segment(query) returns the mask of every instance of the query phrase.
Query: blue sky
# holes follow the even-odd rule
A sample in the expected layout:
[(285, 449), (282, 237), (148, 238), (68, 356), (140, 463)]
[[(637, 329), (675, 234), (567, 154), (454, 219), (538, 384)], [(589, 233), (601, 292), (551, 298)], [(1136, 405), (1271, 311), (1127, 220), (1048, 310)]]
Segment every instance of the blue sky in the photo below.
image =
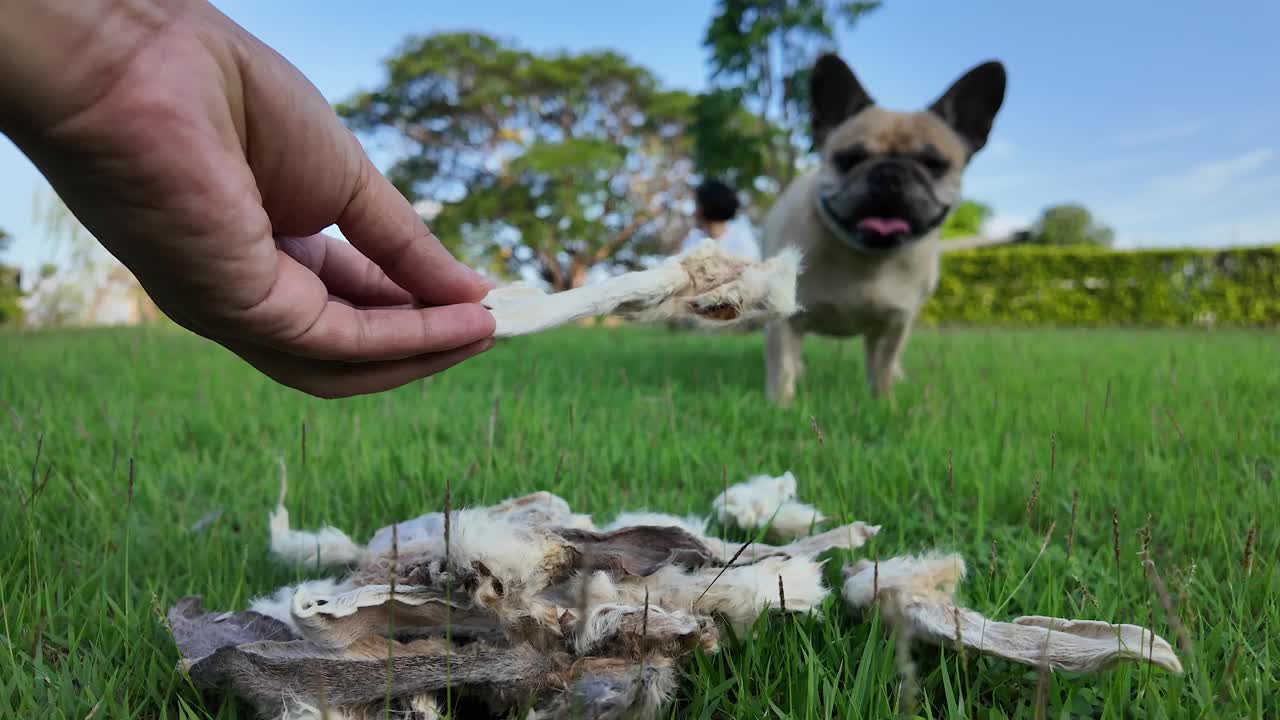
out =
[[(967, 178), (966, 194), (995, 207), (997, 230), (1030, 222), (1044, 206), (1065, 201), (1082, 202), (1113, 227), (1122, 246), (1215, 246), (1280, 242), (1280, 93), (1264, 89), (1280, 63), (1280, 3), (1258, 1), (1221, 4), (1211, 11), (1201, 3), (1031, 2), (887, 0), (884, 8), (839, 38), (841, 51), (880, 104), (898, 108), (921, 108), (965, 69), (990, 57), (1006, 62), (1010, 89), (989, 146), (976, 158)], [(307, 0), (218, 0), (215, 5), (295, 63), (333, 101), (381, 80), (381, 62), (406, 35), (465, 29), (489, 31), (533, 49), (614, 48), (653, 70), (667, 86), (698, 90), (707, 84), (701, 37), (712, 8), (710, 0), (649, 0), (637, 3), (483, 0), (468, 3)], [(0, 224), (18, 238), (7, 259), (31, 267), (49, 256), (50, 248), (31, 218), (32, 197), (44, 181), (8, 140), (0, 140)]]

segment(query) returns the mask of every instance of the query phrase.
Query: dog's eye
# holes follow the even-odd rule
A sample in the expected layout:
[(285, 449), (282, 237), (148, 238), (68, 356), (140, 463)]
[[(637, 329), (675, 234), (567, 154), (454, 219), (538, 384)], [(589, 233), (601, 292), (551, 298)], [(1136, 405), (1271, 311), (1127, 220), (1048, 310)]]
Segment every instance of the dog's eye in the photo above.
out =
[(924, 168), (936, 177), (940, 177), (946, 174), (950, 167), (950, 163), (945, 159), (938, 155), (930, 154), (926, 154), (918, 158), (918, 160)]
[(832, 157), (832, 162), (839, 171), (846, 172), (867, 159), (867, 154), (861, 147), (852, 147), (839, 150), (834, 153)]

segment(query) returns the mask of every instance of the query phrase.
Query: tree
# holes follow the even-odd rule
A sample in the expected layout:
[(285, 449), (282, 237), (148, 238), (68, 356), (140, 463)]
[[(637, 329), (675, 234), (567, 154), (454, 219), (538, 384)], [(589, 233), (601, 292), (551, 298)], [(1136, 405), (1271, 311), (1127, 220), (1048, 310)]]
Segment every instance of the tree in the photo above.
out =
[[(809, 139), (808, 78), (813, 63), (820, 52), (834, 48), (836, 22), (851, 27), (882, 4), (878, 1), (825, 0), (718, 0), (715, 13), (706, 31), (703, 44), (710, 52), (711, 79), (714, 89), (708, 95), (720, 103), (735, 102), (757, 116), (752, 127), (706, 124), (696, 126), (699, 146), (736, 148), (732, 155), (719, 156), (738, 167), (734, 176), (740, 186), (766, 184), (780, 189), (795, 177), (800, 157), (811, 144)], [(722, 131), (728, 137), (716, 138)]]
[(45, 186), (38, 190), (33, 199), (33, 218), (42, 228), (59, 261), (42, 265), (24, 301), (28, 323), (37, 326), (58, 326), (102, 322), (101, 310), (109, 303), (127, 303), (128, 312), (134, 321), (160, 320), (162, 315), (133, 275), (120, 263), (102, 248), (51, 187)]
[[(20, 302), (21, 294), (21, 275), (18, 269), (0, 263), (0, 325), (17, 324), (22, 320), (23, 314)], [(13, 238), (4, 229), (0, 227), (0, 253), (6, 252)]]
[(1064, 204), (1047, 208), (1029, 233), (1027, 241), (1034, 244), (1051, 245), (1095, 245), (1109, 248), (1114, 243), (1114, 233), (1112, 229), (1096, 221), (1088, 209), (1078, 204)]
[(467, 260), (505, 273), (534, 274), (556, 290), (581, 286), (593, 268), (636, 268), (647, 255), (670, 249), (688, 228), (693, 163), (687, 131), (695, 99), (687, 93), (662, 90), (651, 72), (610, 51), (539, 54), (517, 48), (482, 33), (449, 33), (409, 39), (386, 64), (387, 78), (381, 86), (339, 105), (338, 111), (352, 129), (371, 140), (394, 139), (401, 153), (387, 175), (410, 200), (440, 207), (431, 227), (447, 246)]
[(991, 207), (982, 203), (971, 200), (965, 200), (955, 207), (944, 222), (941, 228), (941, 237), (945, 239), (971, 237), (980, 236), (985, 225), (993, 213)]

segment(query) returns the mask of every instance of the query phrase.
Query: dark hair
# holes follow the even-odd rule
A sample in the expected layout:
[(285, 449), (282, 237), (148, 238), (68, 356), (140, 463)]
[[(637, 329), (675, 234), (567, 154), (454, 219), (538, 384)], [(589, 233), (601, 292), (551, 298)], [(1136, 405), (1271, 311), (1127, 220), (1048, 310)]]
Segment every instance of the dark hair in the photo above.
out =
[(726, 222), (734, 218), (740, 206), (739, 200), (735, 191), (725, 183), (717, 180), (710, 180), (705, 182), (696, 189), (695, 198), (702, 216), (705, 220), (713, 222)]

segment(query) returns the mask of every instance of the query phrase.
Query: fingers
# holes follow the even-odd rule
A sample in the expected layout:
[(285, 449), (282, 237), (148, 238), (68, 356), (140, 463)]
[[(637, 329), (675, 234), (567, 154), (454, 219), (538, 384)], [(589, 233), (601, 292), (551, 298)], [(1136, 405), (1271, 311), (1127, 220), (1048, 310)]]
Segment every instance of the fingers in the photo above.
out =
[(326, 399), (336, 399), (387, 391), (444, 371), (491, 348), (494, 340), (487, 339), (449, 351), (392, 361), (356, 364), (316, 361), (297, 357), (259, 346), (227, 344), (228, 348), (258, 370), (277, 382), (313, 396)]
[(262, 195), (262, 203), (277, 234), (306, 236), (335, 223), (352, 245), (383, 270), (390, 280), (427, 305), (446, 305), (479, 301), (491, 287), (483, 277), (455, 259), (430, 232), (406, 198), (376, 169), (354, 135), (344, 126), (327, 100), (292, 64), (219, 13), (222, 23), (237, 36), (238, 68), (244, 87), (246, 158)]
[(358, 307), (330, 298), (328, 290), (318, 277), (287, 253), (279, 251), (275, 281), (266, 297), (223, 332), (227, 337), (251, 342), (300, 357), (326, 361), (367, 362), (395, 360), (456, 349), (493, 336), (495, 321), (491, 312), (476, 303), (419, 308), (411, 306), (389, 307)]
[(277, 239), (277, 247), (320, 278), (331, 295), (335, 295), (355, 305), (391, 306), (413, 304), (412, 295), (391, 281), (380, 268), (349, 243), (323, 234), (304, 237), (283, 237)]
[(436, 305), (464, 302), (478, 302), (491, 288), (491, 284), (472, 269), (457, 261), (429, 230), (409, 203), (369, 161), (352, 138), (352, 143), (360, 154), (363, 168), (361, 178), (337, 223), (345, 237), (384, 271), (389, 278), (425, 303)]
[(493, 314), (475, 303), (426, 308), (356, 308), (340, 302), (328, 301), (312, 326), (284, 344), (282, 348), (296, 355), (323, 360), (362, 362), (392, 360), (451, 350), (491, 337), (495, 328)]

